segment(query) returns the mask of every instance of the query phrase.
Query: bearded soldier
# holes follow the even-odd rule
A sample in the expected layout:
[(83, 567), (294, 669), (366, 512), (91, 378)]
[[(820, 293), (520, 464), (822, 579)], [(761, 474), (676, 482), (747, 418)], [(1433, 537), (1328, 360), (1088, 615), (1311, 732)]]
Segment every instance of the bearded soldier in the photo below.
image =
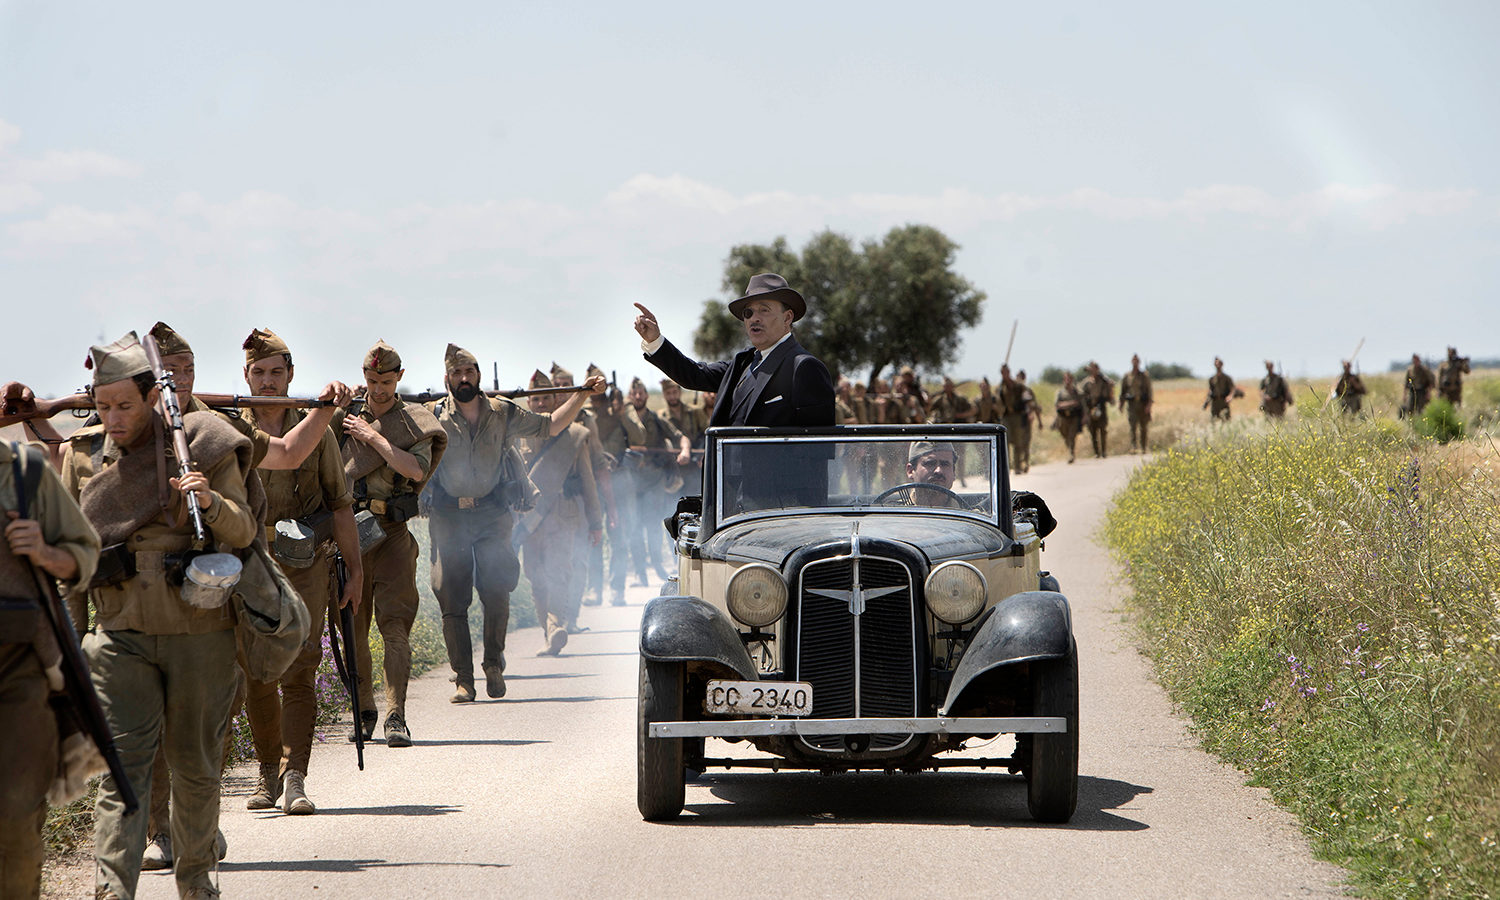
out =
[(1120, 387), (1119, 409), (1126, 410), (1130, 429), (1130, 450), (1145, 453), (1148, 448), (1147, 436), (1153, 402), (1152, 385), (1149, 373), (1142, 369), (1140, 356), (1132, 355), (1131, 368), (1122, 379)]
[(1215, 374), (1208, 379), (1208, 391), (1203, 407), (1210, 410), (1212, 420), (1217, 421), (1228, 421), (1230, 417), (1230, 400), (1243, 397), (1243, 392), (1223, 370), (1223, 360), (1215, 356), (1214, 362)]
[[(538, 655), (557, 656), (567, 643), (570, 622), (576, 623), (581, 595), (584, 546), (602, 541), (603, 520), (593, 474), (595, 466), (589, 450), (589, 431), (575, 423), (544, 439), (533, 436), (525, 441), (530, 477), (538, 491), (534, 507), (522, 516), (518, 537), (524, 549), (524, 564), (544, 642)], [(552, 396), (536, 395), (527, 398), (533, 414), (545, 418), (554, 405)], [(529, 383), (533, 389), (553, 386), (547, 376), (537, 370)]]
[[(0, 792), (0, 898), (38, 898), (44, 853), (43, 832), (48, 795), (63, 767), (60, 756), (62, 733), (49, 697), (63, 688), (60, 648), (40, 605), (51, 601), (42, 594), (36, 576), (63, 581), (67, 590), (76, 590), (91, 580), (99, 554), (99, 537), (39, 450), (28, 454), (24, 446), (0, 442), (0, 525), (5, 531), (0, 544), (0, 597), (6, 598), (7, 611), (0, 627), (0, 736), (0, 769), (6, 782)], [(22, 453), (20, 482), (14, 478), (14, 449)], [(71, 789), (64, 799), (70, 800), (77, 796)], [(21, 514), (23, 492), (26, 515)], [(36, 485), (28, 494), (27, 482)]]
[(418, 546), (406, 523), (418, 513), (418, 495), (442, 456), (449, 439), (443, 428), (428, 409), (402, 401), (396, 392), (404, 371), (398, 351), (380, 340), (366, 353), (362, 365), (365, 387), (364, 402), (356, 410), (341, 412), (334, 429), (340, 437), (344, 474), (352, 486), (355, 510), (369, 510), (379, 522), (385, 537), (364, 557), (364, 574), (356, 623), (356, 651), (362, 721), (354, 724), (370, 740), (378, 719), (372, 683), (369, 632), (373, 620), (384, 640), (385, 689), (388, 711), (383, 733), (388, 747), (410, 747), (411, 740), (405, 712), (411, 653), (409, 637), (420, 599), (415, 583)]
[[(62, 480), (100, 534), (107, 556), (118, 562), (119, 581), (90, 590), (97, 627), (83, 641), (93, 678), (133, 790), (144, 799), (151, 797), (151, 769), (159, 741), (164, 743), (175, 806), (170, 824), (178, 890), (185, 897), (218, 897), (209, 877), (215, 865), (221, 758), (238, 680), (232, 605), (205, 609), (185, 603), (177, 586), (180, 554), (193, 546), (194, 528), (185, 504), (195, 502), (217, 548), (237, 550), (249, 547), (261, 527), (247, 500), (246, 481), (251, 471), (251, 442), (213, 413), (191, 412), (184, 415), (189, 451), (198, 470), (168, 479), (180, 466), (157, 407), (160, 395), (144, 350), (132, 332), (113, 344), (91, 348), (94, 397), (101, 424), (76, 431), (65, 450)], [(147, 834), (146, 816), (124, 816), (120, 791), (111, 779), (105, 779), (96, 806), (95, 845), (98, 893), (125, 898), (134, 896)]]
[(1260, 382), (1261, 400), (1261, 408), (1269, 418), (1283, 418), (1288, 407), (1294, 404), (1294, 399), (1285, 379), (1275, 371), (1275, 365), (1271, 360), (1265, 361), (1266, 375)]
[(1459, 357), (1455, 347), (1449, 346), (1446, 359), (1440, 364), (1437, 375), (1437, 385), (1439, 394), (1457, 407), (1462, 405), (1463, 375), (1470, 373), (1470, 362), (1468, 357)]
[[(505, 696), (503, 673), (510, 598), (521, 572), (512, 543), (514, 520), (511, 510), (522, 472), (513, 466), (508, 480), (506, 457), (518, 448), (520, 439), (554, 435), (566, 429), (585, 402), (586, 392), (573, 393), (554, 417), (529, 411), (505, 398), (486, 398), (479, 387), (480, 375), (475, 355), (450, 343), (445, 353), (445, 384), (450, 394), (431, 406), (446, 440), (446, 449), (434, 478), (429, 529), (434, 553), (432, 585), (442, 611), (445, 643), (456, 686), (452, 701), (460, 703), (474, 700), (473, 652), (467, 613), (477, 588), (484, 615), (482, 664), (488, 697)], [(602, 386), (602, 379), (590, 379), (589, 385)]]
[(1088, 376), (1080, 388), (1084, 404), (1086, 422), (1093, 450), (1096, 457), (1103, 458), (1107, 456), (1108, 409), (1114, 398), (1114, 386), (1102, 373), (1096, 361), (1090, 361), (1087, 368)]
[[(283, 811), (301, 816), (317, 811), (304, 789), (318, 710), (315, 681), (322, 654), (323, 625), (334, 583), (332, 551), (325, 545), (317, 547), (312, 560), (277, 561), (308, 609), (311, 625), (304, 648), (278, 682), (261, 682), (247, 677), (246, 711), (260, 768), (260, 781), (245, 805), (250, 809), (271, 809), (284, 792)], [(332, 429), (325, 427), (320, 442), (297, 469), (291, 471), (263, 469), (258, 471), (266, 494), (268, 539), (274, 546), (274, 524), (284, 519), (309, 520), (331, 516), (333, 539), (347, 566), (348, 577), (341, 594), (332, 599), (341, 606), (358, 608), (363, 572), (350, 490), (343, 469), (339, 446)], [(273, 331), (254, 329), (244, 342), (246, 383), (254, 396), (287, 397), (295, 372), (288, 345)], [(251, 424), (268, 436), (281, 436), (308, 417), (301, 409), (263, 408), (250, 411)]]
[(1342, 364), (1343, 371), (1335, 387), (1335, 396), (1339, 398), (1343, 411), (1352, 415), (1358, 414), (1361, 410), (1363, 398), (1367, 391), (1361, 377), (1352, 371), (1352, 363), (1345, 360)]

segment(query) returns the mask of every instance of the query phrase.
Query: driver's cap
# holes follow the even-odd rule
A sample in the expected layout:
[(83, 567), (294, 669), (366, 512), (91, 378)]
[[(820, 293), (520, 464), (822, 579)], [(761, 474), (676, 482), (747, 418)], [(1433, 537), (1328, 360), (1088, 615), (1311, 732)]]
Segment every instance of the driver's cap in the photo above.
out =
[(908, 455), (908, 463), (914, 462), (922, 457), (935, 452), (946, 451), (953, 454), (955, 461), (958, 455), (955, 446), (949, 442), (917, 441), (910, 444)]

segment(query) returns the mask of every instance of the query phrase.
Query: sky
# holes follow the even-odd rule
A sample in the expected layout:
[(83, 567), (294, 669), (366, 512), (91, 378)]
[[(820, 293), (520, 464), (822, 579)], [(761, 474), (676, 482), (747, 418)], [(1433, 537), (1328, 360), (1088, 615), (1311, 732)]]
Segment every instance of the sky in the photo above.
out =
[(1091, 358), (1118, 372), (1133, 353), (1209, 373), (1214, 354), (1248, 378), (1273, 358), (1291, 375), (1330, 375), (1363, 338), (1359, 364), (1372, 372), (1414, 352), (1500, 356), (1500, 8), (1495, 3), (756, 3), (113, 3), (0, 0), (0, 305), (6, 339), (0, 380), (22, 379), (48, 395), (82, 386), (87, 347), (165, 319), (194, 345), (200, 389), (230, 392), (242, 386), (240, 341), (256, 326), (286, 337), (307, 393), (332, 377), (356, 384), (363, 351), (382, 338), (402, 352), (410, 388), (438, 386), (447, 342), (469, 348), (511, 388), (554, 361), (580, 373), (591, 360), (623, 377), (652, 375), (631, 325), (636, 301), (651, 307), (669, 338), (688, 346), (704, 301), (731, 299), (719, 285), (729, 247), (784, 237), (796, 248), (826, 228), (864, 242), (910, 222), (937, 226), (960, 245), (954, 268), (987, 295), (982, 323), (965, 335), (953, 376), (995, 378), (1013, 322), (1019, 322), (1012, 366), (1074, 365)]

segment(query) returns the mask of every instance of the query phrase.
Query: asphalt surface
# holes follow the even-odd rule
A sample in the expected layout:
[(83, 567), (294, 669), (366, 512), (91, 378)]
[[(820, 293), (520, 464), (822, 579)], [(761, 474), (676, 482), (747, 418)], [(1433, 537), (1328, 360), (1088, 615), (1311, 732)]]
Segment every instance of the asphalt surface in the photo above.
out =
[[(226, 782), (222, 824), (231, 848), (219, 874), (228, 897), (789, 896), (1273, 897), (1341, 894), (1342, 870), (1313, 859), (1293, 820), (1230, 770), (1202, 753), (1129, 642), (1113, 568), (1091, 538), (1109, 498), (1124, 482), (1133, 458), (1040, 466), (1016, 483), (1045, 497), (1060, 523), (1042, 558), (1072, 602), (1081, 661), (1081, 773), (1078, 812), (1067, 826), (1037, 826), (1027, 815), (1024, 783), (1015, 775), (963, 770), (907, 775), (820, 776), (715, 770), (687, 789), (686, 812), (675, 824), (645, 824), (635, 809), (636, 631), (642, 606), (657, 587), (631, 589), (627, 608), (586, 608), (582, 618), (591, 631), (573, 638), (560, 658), (536, 658), (541, 636), (534, 628), (510, 636), (506, 698), (452, 706), (446, 669), (415, 682), (407, 710), (415, 747), (367, 746), (365, 771), (359, 773), (342, 728), (315, 748), (307, 787), (320, 812), (303, 818), (243, 809), (253, 770), (242, 766)], [(146, 873), (141, 898), (175, 897), (171, 875)], [(988, 747), (975, 754), (1004, 755), (1003, 747)]]

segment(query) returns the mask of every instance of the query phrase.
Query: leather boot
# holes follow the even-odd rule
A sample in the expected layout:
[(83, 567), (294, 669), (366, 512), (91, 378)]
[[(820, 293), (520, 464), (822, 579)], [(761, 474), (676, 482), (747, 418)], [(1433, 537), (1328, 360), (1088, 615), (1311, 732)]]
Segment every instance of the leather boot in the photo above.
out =
[(472, 677), (466, 678), (461, 676), (455, 680), (455, 692), (450, 699), (450, 702), (455, 704), (472, 702), (475, 698), (475, 689)]
[(316, 808), (305, 793), (305, 774), (294, 770), (288, 770), (284, 777), (284, 792), (283, 811), (289, 815), (309, 815), (316, 812)]
[(496, 699), (504, 697), (506, 693), (506, 687), (503, 675), (503, 666), (485, 666), (483, 670), (486, 678), (486, 690), (488, 697)]
[(282, 787), (279, 771), (279, 764), (273, 764), (261, 763), (259, 773), (259, 780), (255, 790), (246, 801), (246, 808), (250, 810), (261, 810), (274, 808), (282, 792)]

